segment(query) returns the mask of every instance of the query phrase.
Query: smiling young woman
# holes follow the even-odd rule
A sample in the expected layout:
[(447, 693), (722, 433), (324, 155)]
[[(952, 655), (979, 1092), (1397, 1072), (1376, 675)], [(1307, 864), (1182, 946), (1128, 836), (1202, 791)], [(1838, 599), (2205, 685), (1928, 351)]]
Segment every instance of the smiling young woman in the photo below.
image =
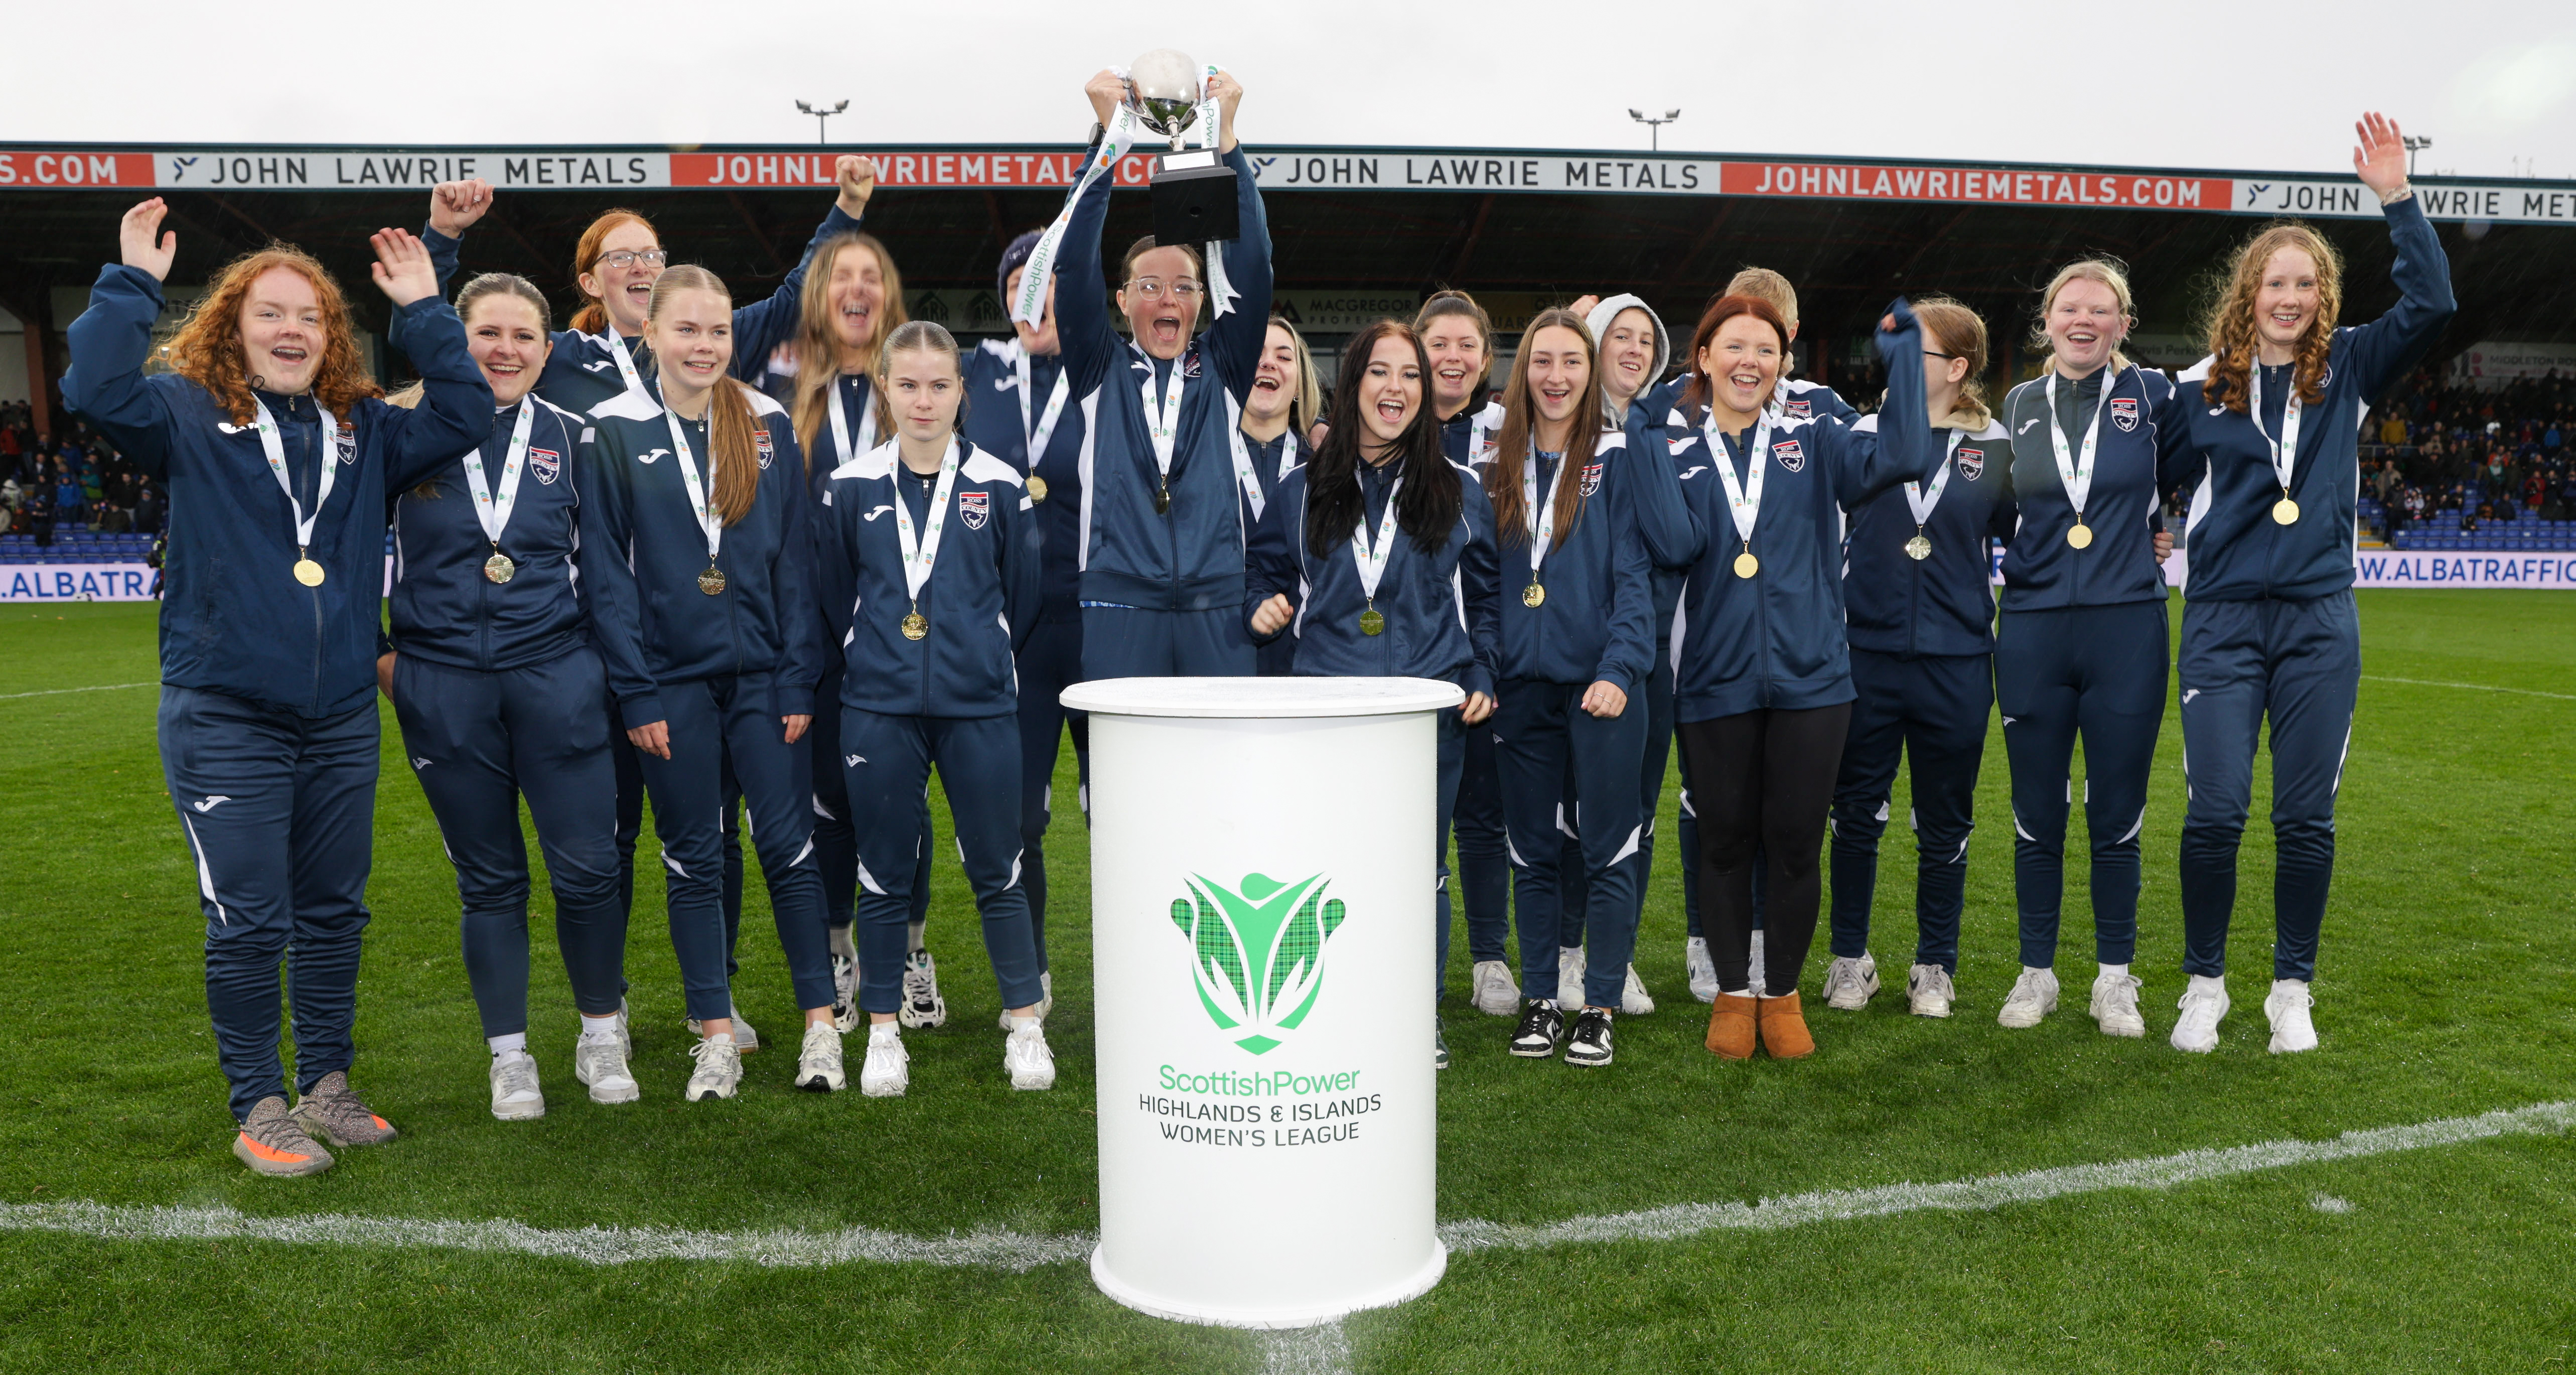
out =
[[(168, 207), (157, 197), (130, 208), (120, 225), (121, 264), (103, 267), (86, 311), (71, 327), (64, 400), (170, 495), (162, 621), (159, 751), (192, 857), (206, 928), (206, 985), (215, 1045), (238, 1125), (233, 1151), (255, 1173), (311, 1175), (333, 1164), (316, 1137), (341, 1147), (389, 1142), (397, 1134), (348, 1087), (380, 745), (374, 674), (387, 492), (416, 484), (478, 445), (492, 427), (491, 393), (418, 241), (398, 229), (375, 234), (373, 276), (407, 329), (406, 349), (424, 378), (425, 404), (413, 411), (387, 405), (366, 369), (340, 288), (314, 258), (294, 247), (270, 246), (225, 266), (167, 348), (170, 371), (145, 375), (178, 236), (158, 231)], [(299, 1100), (290, 1114), (280, 1053), (281, 963), (289, 954)]]
[(1434, 1064), (1445, 1069), (1448, 1053), (1435, 1018), (1448, 947), (1447, 839), (1469, 729), (1483, 724), (1493, 711), (1497, 570), (1491, 506), (1471, 471), (1443, 454), (1439, 421), (1427, 402), (1430, 364), (1417, 335), (1402, 323), (1379, 320), (1346, 345), (1325, 438), (1310, 461), (1283, 474), (1254, 538), (1246, 597), (1247, 625), (1256, 641), (1294, 639), (1294, 672), (1306, 676), (1404, 676), (1451, 682), (1466, 692), (1464, 704), (1439, 715)]
[[(1304, 462), (1309, 451), (1302, 432), (1318, 423), (1322, 394), (1303, 335), (1285, 318), (1273, 314), (1269, 321), (1260, 358), (1234, 434), (1230, 435), (1244, 507), (1242, 517), (1246, 531), (1257, 531), (1284, 475)], [(1292, 636), (1278, 636), (1256, 644), (1256, 673), (1261, 676), (1289, 676), (1298, 640)]]
[(900, 1096), (908, 1088), (908, 1056), (899, 1037), (904, 943), (930, 770), (938, 769), (1004, 1007), (1004, 1066), (1014, 1089), (1052, 1088), (1056, 1069), (1041, 1026), (1041, 977), (1020, 865), (1019, 737), (1015, 653), (1036, 621), (1042, 558), (1033, 507), (1018, 470), (962, 440), (960, 406), (970, 410), (957, 342), (939, 325), (915, 321), (890, 332), (874, 379), (895, 433), (892, 439), (832, 472), (822, 497), (818, 543), (826, 582), (850, 590), (826, 609), (844, 661), (836, 703), (846, 755), (835, 763), (856, 829), (861, 872), (875, 877), (858, 901), (859, 1005), (871, 1022), (860, 1087), (868, 1096)]
[(2403, 137), (2397, 124), (2374, 111), (2356, 123), (2355, 173), (2380, 198), (2395, 251), (2389, 274), (2401, 298), (2383, 317), (2361, 327), (2339, 328), (2342, 264), (2329, 242), (2303, 224), (2274, 225), (2245, 244), (2209, 322), (2210, 361), (2183, 376), (2179, 423), (2161, 434), (2164, 488), (2193, 487), (2189, 521), (2190, 574), (2181, 643), (2182, 726), (2191, 787), (2180, 852), (2188, 983), (2172, 1044), (2185, 1051), (2213, 1051), (2226, 1010), (2225, 942), (2235, 898), (2236, 858), (2250, 801), (2257, 739), (2268, 722), (2276, 851), (2274, 980), (2264, 1005), (2276, 1054), (2314, 1048), (2311, 984), (2335, 855), (2334, 809), (2356, 701), (2360, 666), (2353, 549), (2360, 417), (2388, 386), (2416, 366), (2456, 307), (2442, 246), (2406, 182)]
[(720, 851), (725, 782), (730, 775), (748, 807), (781, 943), (806, 1025), (795, 1082), (806, 1089), (838, 1089), (843, 1079), (819, 871), (811, 848), (811, 801), (803, 742), (825, 653), (822, 612), (815, 605), (802, 455), (782, 407), (731, 377), (734, 311), (725, 285), (705, 269), (679, 266), (660, 274), (652, 294), (644, 338), (659, 361), (658, 398), (623, 392), (594, 408), (582, 473), (593, 497), (583, 505), (582, 544), (607, 551), (586, 583), (609, 685), (651, 796), (666, 867), (670, 925), (691, 1017), (703, 1031), (685, 1098), (731, 1098), (742, 1072), (732, 1018)]

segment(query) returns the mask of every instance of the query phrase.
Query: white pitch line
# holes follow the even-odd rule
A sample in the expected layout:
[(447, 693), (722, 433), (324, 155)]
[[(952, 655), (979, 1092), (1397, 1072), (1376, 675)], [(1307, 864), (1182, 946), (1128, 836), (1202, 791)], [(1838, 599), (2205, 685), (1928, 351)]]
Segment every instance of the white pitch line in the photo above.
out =
[(1308, 1328), (1266, 1331), (1259, 1338), (1263, 1358), (1262, 1375), (1347, 1375), (1351, 1368), (1352, 1354), (1345, 1331), (1339, 1322), (1329, 1322)]
[(2376, 675), (2361, 675), (2365, 681), (2483, 691), (2520, 695), (2527, 695), (2558, 700), (2576, 701), (2576, 695), (2482, 684), (2424, 680)]
[(158, 685), (152, 681), (132, 683), (0, 694), (0, 701), (50, 695), (60, 695), (136, 688)]
[[(812, 1268), (867, 1262), (1014, 1270), (1085, 1260), (1096, 1242), (1093, 1234), (1032, 1235), (997, 1230), (923, 1238), (865, 1227), (823, 1232), (784, 1230), (739, 1233), (651, 1228), (541, 1229), (513, 1221), (450, 1221), (323, 1214), (260, 1218), (227, 1208), (130, 1207), (80, 1201), (0, 1205), (0, 1231), (45, 1231), (119, 1240), (255, 1240), (293, 1244), (525, 1254), (604, 1266), (663, 1260), (742, 1262), (769, 1267)], [(1814, 1192), (1753, 1203), (1690, 1204), (1526, 1226), (1469, 1219), (1444, 1225), (1439, 1232), (1453, 1253), (1616, 1241), (1678, 1239), (1718, 1230), (1774, 1230), (1825, 1222), (1935, 1210), (1973, 1211), (2115, 1189), (2163, 1189), (2228, 1176), (2576, 1128), (2576, 1101), (2559, 1101), (2417, 1124), (2355, 1131), (2324, 1141), (2287, 1140), (1932, 1184)]]

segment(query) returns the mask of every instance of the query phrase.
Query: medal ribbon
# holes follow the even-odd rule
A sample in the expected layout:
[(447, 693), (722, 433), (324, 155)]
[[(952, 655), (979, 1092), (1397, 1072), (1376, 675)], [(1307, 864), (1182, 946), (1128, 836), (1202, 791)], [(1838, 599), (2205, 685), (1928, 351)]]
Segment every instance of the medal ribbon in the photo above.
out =
[(2302, 401), (2294, 384), (2285, 401), (2283, 432), (2277, 443), (2263, 427), (2262, 368), (2257, 359), (2249, 369), (2249, 413), (2259, 433), (2263, 434), (2271, 450), (2271, 457), (2276, 476), (2286, 498), (2292, 484), (2302, 415)]
[(535, 400), (532, 393), (522, 399), (506, 453), (498, 497), (488, 489), (479, 447), (466, 453), (463, 460), (469, 491), (474, 499), (477, 519), (496, 551), (514, 506), (522, 476), (532, 428)]
[(1374, 545), (1369, 540), (1368, 524), (1364, 512), (1355, 526), (1352, 541), (1354, 558), (1365, 595), (1372, 605), (1394, 545), (1398, 529), (1397, 498), (1403, 480), (1400, 476), (1389, 489)]
[(900, 489), (900, 475), (904, 470), (898, 462), (893, 511), (908, 595), (915, 603), (931, 575), (943, 536), (948, 507), (962, 461), (960, 444), (952, 435), (930, 500), (926, 529), (917, 541), (907, 504)]
[[(711, 444), (706, 485), (702, 486), (697, 472), (695, 459), (682, 423), (676, 413), (666, 408), (664, 413), (683, 478), (686, 494), (706, 539), (710, 566), (714, 565), (720, 546), (723, 522), (721, 517), (711, 511), (705, 494), (715, 474), (714, 452)], [(719, 404), (715, 398), (710, 398), (710, 405)], [(713, 430), (710, 416), (710, 437)]]
[(628, 392), (649, 399), (651, 396), (612, 321), (603, 324), (609, 351), (616, 364)]
[(1749, 551), (1751, 535), (1755, 529), (1767, 479), (1768, 456), (1773, 423), (1772, 413), (1766, 409), (1760, 417), (1749, 452), (1749, 478), (1740, 480), (1735, 471), (1732, 455), (1715, 423), (1714, 408), (1703, 422), (1703, 431), (1729, 503), (1731, 518), (1742, 544)]
[(282, 439), (273, 416), (254, 393), (254, 423), (267, 462), (290, 503), (295, 523), (295, 538), (301, 558), (310, 547), (313, 533), (320, 512), (334, 488), (337, 464), (335, 456), (338, 426), (332, 413), (316, 404), (320, 427), (316, 458), (321, 466), (314, 511), (306, 515), (295, 494), (284, 458)]
[(1042, 414), (1032, 420), (1033, 396), (1032, 362), (1026, 348), (1015, 338), (1007, 347), (1015, 368), (1028, 472), (1034, 473), (1058, 423), (1069, 396), (1069, 388), (1067, 374), (1060, 368), (1050, 396)]
[[(1157, 469), (1167, 489), (1169, 471), (1173, 459), (1180, 408), (1185, 386), (1184, 359), (1171, 360), (1170, 386), (1158, 411), (1155, 398), (1153, 369), (1149, 358), (1146, 378), (1142, 385), (1142, 398)], [(1248, 460), (1243, 465), (1239, 473), (1249, 476)]]
[(1107, 124), (1100, 144), (1069, 194), (1060, 214), (1047, 227), (1026, 263), (1019, 291), (1014, 296), (1009, 314), (1010, 320), (1038, 324), (1043, 316), (1047, 291), (1076, 204), (1095, 180), (1111, 171), (1135, 140), (1140, 128), (1137, 112), (1122, 102)]
[[(1237, 480), (1247, 499), (1254, 519), (1261, 519), (1266, 506), (1266, 499), (1261, 491), (1256, 468), (1251, 458), (1247, 437), (1241, 429), (1243, 414), (1241, 406), (1228, 391), (1225, 396), (1231, 422), (1228, 431), (1231, 455)], [(1279, 476), (1285, 477), (1296, 449), (1293, 434), (1288, 437)]]
[(2056, 466), (2078, 524), (2082, 523), (2094, 471), (2094, 464), (2103, 417), (2108, 410), (2118, 378), (2106, 372), (2094, 416), (2083, 437), (2080, 453), (2070, 456), (2069, 445), (2057, 418), (2055, 406), (2059, 374), (2052, 364), (2046, 380), (2045, 393), (2049, 410), (2047, 425)]
[(876, 408), (872, 405), (863, 408), (857, 447), (852, 446), (850, 428), (846, 412), (841, 379), (836, 377), (830, 387), (829, 416), (835, 442), (838, 447), (840, 463), (853, 461), (876, 447)]
[(1925, 526), (1938, 503), (1952, 474), (1951, 462), (1966, 432), (1962, 430), (1953, 430), (1950, 435), (1944, 464), (1936, 474), (1928, 496), (1920, 494), (1920, 483), (1910, 480), (1903, 485), (1909, 510), (1918, 526)]
[(1537, 452), (1533, 439), (1524, 466), (1522, 482), (1529, 539), (1529, 561), (1532, 583), (1538, 582), (1542, 563), (1553, 536), (1555, 499), (1571, 461), (1570, 452), (1560, 459), (1550, 481), (1544, 504), (1540, 501), (1536, 480)]

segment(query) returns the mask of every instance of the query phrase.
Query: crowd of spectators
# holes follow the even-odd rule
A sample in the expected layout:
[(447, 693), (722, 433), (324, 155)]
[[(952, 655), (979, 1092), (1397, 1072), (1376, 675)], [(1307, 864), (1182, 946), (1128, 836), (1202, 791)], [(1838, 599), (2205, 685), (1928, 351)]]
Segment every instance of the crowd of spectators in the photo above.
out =
[(0, 530), (27, 537), (39, 548), (49, 547), (59, 531), (89, 530), (112, 534), (157, 534), (162, 520), (164, 502), (156, 486), (84, 422), (73, 418), (60, 434), (35, 431), (27, 402), (0, 403)]
[(2407, 529), (2472, 533), (2521, 520), (2576, 520), (2576, 379), (2554, 371), (2541, 378), (2516, 380), (2497, 388), (2445, 385), (2429, 372), (2418, 373), (2382, 403), (2365, 422), (2362, 451), (2365, 520), (2386, 540)]

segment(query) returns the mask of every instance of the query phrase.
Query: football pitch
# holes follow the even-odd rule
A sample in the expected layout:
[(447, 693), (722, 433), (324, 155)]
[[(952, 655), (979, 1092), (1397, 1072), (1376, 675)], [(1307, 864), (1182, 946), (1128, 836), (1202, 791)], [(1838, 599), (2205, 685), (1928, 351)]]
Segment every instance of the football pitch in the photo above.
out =
[[(1129, 1312), (1096, 1293), (1083, 1260), (1096, 1222), (1086, 843), (1065, 753), (1050, 844), (1057, 1089), (1014, 1094), (1001, 1071), (996, 995), (944, 819), (930, 932), (951, 1019), (911, 1034), (911, 1094), (889, 1101), (791, 1090), (793, 1001), (756, 873), (747, 887), (737, 1001), (766, 1039), (735, 1102), (682, 1104), (688, 1039), (656, 881), (642, 877), (628, 944), (639, 1104), (595, 1107), (571, 1077), (574, 1014), (537, 884), (531, 1041), (548, 1089), (544, 1120), (497, 1123), (457, 939), (455, 883), (388, 710), (354, 1082), (404, 1136), (307, 1181), (254, 1178), (238, 1166), (206, 1021), (195, 878), (160, 777), (151, 606), (0, 608), (0, 1004), (15, 1026), (0, 1083), (0, 1370), (849, 1371), (2277, 1371), (2566, 1370), (2576, 1365), (2576, 803), (2576, 597), (2515, 592), (2363, 591), (2364, 671), (2316, 992), (2317, 1053), (2265, 1053), (2272, 857), (2259, 761), (2220, 1051), (2191, 1057), (2166, 1045), (2182, 984), (2175, 852), (2185, 788), (2170, 702), (2147, 816), (2139, 956), (2149, 1037), (2107, 1040), (2082, 1012), (2091, 974), (2084, 864), (2069, 863), (2061, 1010), (2029, 1032), (1993, 1021), (2018, 967), (2001, 731), (1989, 733), (1953, 1019), (1907, 1017), (1901, 987), (1914, 936), (1911, 837), (1890, 827), (1872, 941), (1888, 989), (1859, 1014), (1821, 1008), (1822, 933), (1807, 982), (1815, 1058), (1723, 1064), (1699, 1047), (1706, 1012), (1683, 988), (1680, 885), (1669, 794), (1637, 962), (1660, 1010), (1618, 1022), (1616, 1065), (1591, 1073), (1505, 1054), (1509, 1024), (1464, 1004), (1464, 933), (1456, 939), (1440, 1100), (1439, 1215), (1453, 1258), (1425, 1298), (1299, 1334), (1186, 1327)], [(1212, 1200), (1230, 1245), (1259, 1248), (1266, 1199)]]

